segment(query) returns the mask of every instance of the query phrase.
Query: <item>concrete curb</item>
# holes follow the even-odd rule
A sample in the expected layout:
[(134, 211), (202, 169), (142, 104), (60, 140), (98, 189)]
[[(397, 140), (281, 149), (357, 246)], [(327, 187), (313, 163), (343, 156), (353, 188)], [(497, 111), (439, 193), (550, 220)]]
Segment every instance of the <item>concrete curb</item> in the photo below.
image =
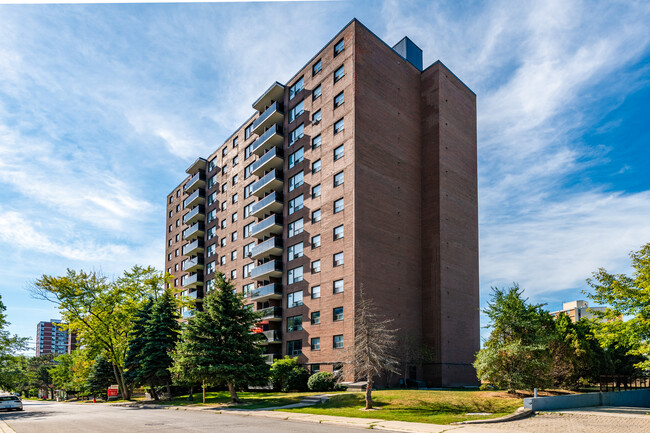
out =
[(513, 414), (508, 415), (498, 418), (489, 419), (481, 420), (471, 420), (459, 422), (452, 423), (452, 425), (482, 424), (500, 423), (522, 419), (529, 417), (535, 414), (535, 411), (521, 407), (516, 410)]
[(0, 433), (16, 433), (15, 430), (14, 430), (6, 424), (6, 422), (0, 420)]

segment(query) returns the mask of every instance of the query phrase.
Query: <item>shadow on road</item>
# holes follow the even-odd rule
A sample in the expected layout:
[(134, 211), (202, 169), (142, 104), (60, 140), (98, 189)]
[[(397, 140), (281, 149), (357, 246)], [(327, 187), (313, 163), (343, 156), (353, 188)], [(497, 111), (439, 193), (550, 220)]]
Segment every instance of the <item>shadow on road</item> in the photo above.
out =
[(26, 409), (23, 411), (0, 412), (0, 420), (5, 422), (9, 420), (22, 419), (27, 419), (43, 417), (52, 416), (51, 412), (35, 409)]

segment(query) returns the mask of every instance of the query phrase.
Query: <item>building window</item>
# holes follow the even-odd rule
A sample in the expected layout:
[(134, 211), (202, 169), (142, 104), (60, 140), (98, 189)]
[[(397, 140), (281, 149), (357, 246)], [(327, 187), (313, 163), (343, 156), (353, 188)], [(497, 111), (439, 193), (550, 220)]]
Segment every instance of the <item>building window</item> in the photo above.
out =
[(289, 205), (288, 214), (290, 215), (303, 208), (303, 204), (304, 200), (303, 194), (302, 194), (289, 201)]
[(221, 191), (222, 193), (226, 193), (227, 189), (227, 183), (224, 182), (221, 186)]
[(340, 79), (344, 77), (345, 73), (344, 69), (344, 65), (342, 65), (335, 71), (334, 76), (334, 83), (338, 82)]
[(302, 100), (295, 106), (290, 110), (289, 115), (289, 123), (293, 122), (296, 118), (303, 114), (304, 110), (304, 100)]
[(344, 39), (339, 40), (334, 47), (334, 57), (335, 57), (339, 54), (344, 51), (345, 46), (344, 45)]
[(173, 196), (170, 196), (169, 199), (169, 200), (170, 205), (173, 201)]
[(211, 262), (209, 262), (206, 267), (206, 274), (209, 274), (214, 273), (215, 269), (215, 262), (213, 261)]
[(238, 141), (238, 137), (234, 137), (233, 142), (233, 148), (238, 146), (239, 142)]
[(303, 270), (302, 266), (288, 270), (288, 284), (292, 284), (303, 280)]
[(321, 271), (320, 260), (316, 260), (311, 263), (311, 272), (314, 273), (318, 273)]
[(243, 278), (247, 278), (250, 277), (252, 269), (254, 268), (254, 263), (250, 263), (244, 266), (243, 267)]
[(252, 229), (255, 224), (256, 223), (250, 223), (244, 226), (244, 238), (246, 238), (250, 236), (252, 231)]
[(175, 252), (175, 256), (178, 257), (179, 255), (179, 249), (176, 249)]
[(245, 138), (246, 140), (250, 138), (252, 134), (253, 127), (253, 123), (250, 123), (245, 129)]
[(250, 283), (243, 286), (243, 297), (246, 298), (250, 297), (252, 292), (254, 289), (254, 283)]
[(340, 293), (344, 291), (344, 280), (340, 279), (342, 280), (337, 280), (333, 282), (333, 293)]
[(311, 350), (316, 351), (320, 350), (320, 338), (318, 337), (316, 337), (311, 339)]
[(209, 206), (217, 202), (217, 191), (213, 191), (208, 197), (207, 204)]
[(169, 239), (168, 242), (168, 246), (172, 246), (172, 244), (173, 240), (171, 239)]
[(225, 247), (227, 242), (227, 238), (226, 237), (222, 237), (220, 240), (220, 245), (221, 247)]
[(323, 86), (319, 85), (314, 90), (312, 94), (312, 100), (315, 100), (319, 98), (322, 94), (322, 87)]
[(224, 160), (224, 165), (222, 167), (221, 171), (222, 175), (226, 175), (228, 171), (228, 167), (229, 166), (225, 165), (225, 161)]
[(231, 233), (231, 241), (234, 242), (237, 240), (237, 231), (235, 231)]
[(244, 218), (248, 218), (252, 213), (252, 209), (255, 203), (254, 202), (249, 204), (244, 207)]
[(168, 231), (171, 232), (173, 231), (173, 225), (169, 225)]
[(232, 179), (232, 184), (235, 185), (238, 183), (238, 175), (234, 175)]
[(232, 202), (233, 204), (237, 203), (238, 199), (238, 194), (234, 193), (236, 194), (233, 194), (232, 198)]
[(208, 179), (207, 186), (208, 189), (214, 187), (212, 186), (216, 186), (217, 182), (217, 176), (215, 175)]
[(237, 221), (238, 219), (238, 213), (236, 212), (234, 212), (231, 217), (231, 220), (233, 223)]
[(293, 245), (288, 248), (288, 260), (290, 261), (303, 256), (303, 244), (301, 241), (300, 243)]
[(253, 171), (253, 163), (252, 163), (245, 167), (245, 179), (249, 178), (252, 175)]
[(170, 210), (169, 213), (169, 218), (171, 218), (173, 214), (173, 210)]
[(334, 267), (341, 266), (344, 264), (344, 253), (342, 252), (338, 252), (340, 253), (335, 253), (333, 257), (333, 265)]
[(287, 296), (287, 308), (291, 308), (303, 305), (303, 295), (302, 291), (298, 291), (298, 292), (289, 293)]
[(209, 161), (208, 168), (208, 172), (209, 172), (215, 169), (216, 167), (216, 157)]
[(334, 187), (336, 187), (344, 183), (344, 172), (342, 171), (334, 175)]
[(312, 173), (316, 173), (321, 171), (321, 160), (319, 159), (312, 163)]
[(233, 167), (237, 165), (238, 165), (239, 159), (238, 161), (238, 156), (234, 156), (232, 161), (232, 165)]
[(293, 99), (298, 93), (304, 89), (304, 76), (303, 76), (294, 84), (290, 87), (289, 92), (289, 100)]
[(208, 228), (207, 238), (208, 240), (211, 239), (216, 236), (217, 227), (215, 226), (214, 226), (209, 229)]
[(320, 285), (312, 287), (311, 292), (311, 297), (312, 299), (316, 299), (320, 298)]
[(251, 252), (252, 250), (255, 246), (256, 245), (255, 242), (251, 242), (243, 247), (243, 251), (244, 257), (249, 257), (251, 256)]
[(321, 211), (322, 210), (318, 209), (312, 212), (312, 223), (316, 223), (320, 221), (321, 219)]
[(175, 223), (176, 227), (179, 227), (180, 225), (180, 219), (177, 219)]
[(340, 198), (334, 202), (334, 213), (336, 213), (340, 212), (344, 210), (344, 198)]
[(179, 234), (176, 234), (175, 237), (175, 241), (178, 242), (179, 240)]
[(247, 159), (253, 154), (252, 152), (254, 143), (251, 143), (251, 144), (245, 147), (245, 159)]
[(333, 229), (333, 239), (336, 240), (340, 239), (344, 237), (344, 227), (345, 226), (341, 225), (336, 227)]
[(312, 237), (311, 244), (312, 250), (321, 246), (321, 235), (316, 235)]
[(292, 356), (297, 356), (302, 354), (302, 340), (290, 340), (292, 341), (287, 341), (287, 355)]
[(252, 182), (246, 186), (244, 190), (244, 197), (245, 199), (249, 198), (252, 194), (253, 186), (254, 182)]
[(178, 272), (179, 267), (178, 264), (175, 264), (174, 268), (176, 272), (177, 270)]
[(231, 253), (231, 261), (233, 261), (237, 259), (237, 250), (233, 250)]
[(338, 108), (340, 106), (344, 103), (344, 93), (342, 90), (334, 99), (334, 108)]
[(312, 200), (321, 196), (321, 185), (319, 184), (312, 188)]
[(338, 307), (333, 309), (333, 321), (342, 321), (344, 317), (343, 316), (343, 307)]
[(293, 176), (289, 178), (289, 192), (293, 191), (295, 189), (300, 186), (304, 183), (304, 171), (300, 171), (300, 172)]
[(302, 315), (297, 316), (288, 317), (287, 319), (287, 332), (293, 332), (302, 330)]
[(344, 347), (343, 342), (343, 335), (337, 335), (333, 336), (333, 348), (336, 349), (341, 349)]
[(220, 264), (221, 266), (225, 266), (226, 262), (226, 257), (225, 255), (220, 257)]
[(237, 272), (236, 270), (232, 270), (231, 273), (231, 280), (233, 280), (237, 278)]
[(288, 225), (288, 237), (291, 237), (299, 234), (303, 232), (303, 218), (301, 218), (289, 224)]
[(334, 125), (334, 133), (335, 135), (343, 131), (344, 129), (344, 118), (339, 119)]
[(177, 205), (176, 208), (176, 212), (179, 212), (180, 210), (180, 205)]
[(216, 244), (212, 244), (208, 247), (207, 252), (207, 256), (209, 257), (215, 254), (216, 250)]
[(298, 140), (304, 136), (304, 123), (302, 123), (296, 128), (290, 132), (289, 139), (289, 144), (287, 145), (291, 146)]
[(172, 259), (172, 254), (170, 253), (168, 253), (168, 261), (171, 261)]
[(319, 133), (319, 135), (313, 138), (312, 141), (312, 149), (316, 149), (316, 148), (320, 147), (321, 143), (321, 136)]
[(222, 150), (222, 157), (225, 157), (227, 154), (228, 150), (227, 146), (224, 146)]
[(319, 110), (315, 112), (312, 117), (312, 123), (315, 125), (320, 123), (322, 119), (322, 117), (321, 110)]
[(226, 219), (222, 219), (220, 225), (221, 229), (225, 229), (227, 225), (227, 223)]
[(320, 59), (313, 65), (312, 70), (312, 76), (314, 76), (318, 74), (318, 73), (322, 71), (322, 63)]
[(304, 148), (301, 147), (300, 149), (290, 155), (289, 156), (289, 168), (293, 168), (293, 167), (304, 159)]
[(221, 204), (220, 209), (223, 211), (225, 211), (227, 207), (227, 205), (226, 201), (222, 201)]

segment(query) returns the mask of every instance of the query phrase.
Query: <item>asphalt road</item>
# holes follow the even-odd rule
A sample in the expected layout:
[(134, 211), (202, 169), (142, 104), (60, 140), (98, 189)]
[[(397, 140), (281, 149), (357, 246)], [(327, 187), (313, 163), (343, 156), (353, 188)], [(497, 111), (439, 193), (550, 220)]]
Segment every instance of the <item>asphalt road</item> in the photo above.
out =
[(356, 428), (303, 422), (279, 420), (267, 418), (214, 413), (207, 411), (191, 411), (109, 406), (104, 404), (78, 404), (28, 401), (24, 400), (24, 412), (0, 412), (0, 432), (2, 420), (17, 433), (116, 433), (127, 432), (131, 433), (142, 432), (150, 433), (179, 432), (210, 432), (237, 433), (241, 432), (278, 433), (339, 433), (360, 430)]

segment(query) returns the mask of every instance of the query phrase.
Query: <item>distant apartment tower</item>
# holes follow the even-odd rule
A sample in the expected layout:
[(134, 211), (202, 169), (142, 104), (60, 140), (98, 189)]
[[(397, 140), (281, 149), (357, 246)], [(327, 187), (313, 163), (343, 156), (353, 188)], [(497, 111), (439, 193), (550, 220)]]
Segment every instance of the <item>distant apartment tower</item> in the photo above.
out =
[(409, 367), (411, 379), (423, 380), (433, 387), (476, 384), (472, 363), (479, 346), (476, 95), (439, 61), (422, 70), (422, 51), (406, 37), (392, 48), (354, 19), (285, 84), (273, 83), (252, 105), (255, 113), (209, 157), (199, 158), (186, 169), (187, 177), (167, 196), (166, 270), (174, 275), (173, 286), (198, 300), (214, 286), (215, 270), (223, 272), (264, 317), (262, 323), (268, 362), (285, 355), (299, 356), (299, 362), (314, 370), (334, 371), (340, 368), (343, 350), (354, 343), (355, 305), (361, 287), (404, 337), (433, 349), (434, 359)]
[(590, 307), (586, 301), (582, 300), (576, 300), (578, 301), (567, 302), (563, 303), (563, 307), (562, 310), (551, 312), (555, 319), (561, 314), (567, 314), (573, 323), (574, 323), (582, 319), (589, 319), (597, 317), (592, 313), (596, 311), (601, 312), (606, 312), (606, 307)]
[(42, 321), (37, 325), (36, 342), (36, 356), (51, 354), (59, 355), (62, 354), (68, 354), (77, 348), (76, 334), (61, 328), (62, 321), (53, 319), (49, 321)]

